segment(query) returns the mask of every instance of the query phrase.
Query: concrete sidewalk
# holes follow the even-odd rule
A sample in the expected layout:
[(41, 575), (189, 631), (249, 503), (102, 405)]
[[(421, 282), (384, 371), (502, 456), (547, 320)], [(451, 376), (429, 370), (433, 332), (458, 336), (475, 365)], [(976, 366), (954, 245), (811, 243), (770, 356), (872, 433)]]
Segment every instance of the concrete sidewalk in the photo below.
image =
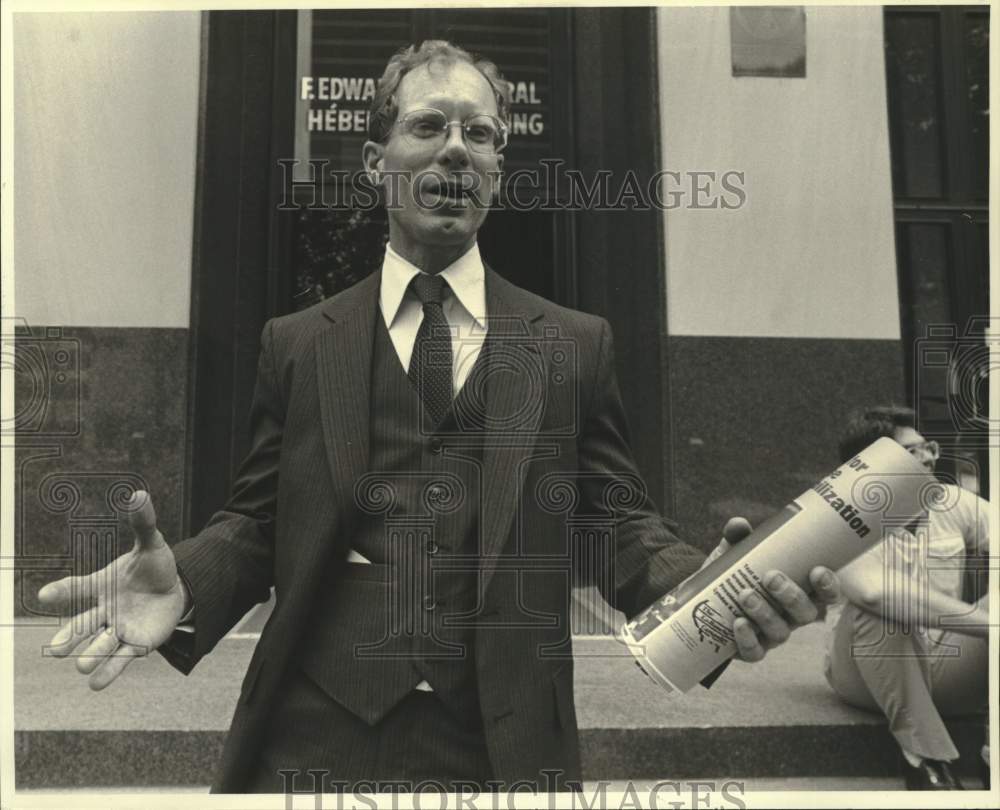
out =
[[(711, 690), (697, 688), (688, 695), (670, 695), (649, 681), (619, 644), (609, 639), (578, 639), (576, 643), (576, 700), (585, 776), (587, 780), (726, 778), (756, 779), (854, 777), (893, 779), (898, 775), (895, 745), (880, 717), (848, 707), (838, 701), (821, 675), (826, 627), (818, 624), (798, 630), (789, 642), (755, 666), (735, 662)], [(42, 650), (56, 628), (29, 624), (15, 629), (15, 710), (17, 785), (21, 788), (108, 786), (195, 786), (209, 783), (256, 638), (245, 627), (227, 639), (185, 679), (156, 655), (133, 663), (120, 682), (101, 693), (91, 692), (71, 661), (45, 657)], [(973, 720), (952, 726), (966, 769), (974, 769), (983, 731)]]

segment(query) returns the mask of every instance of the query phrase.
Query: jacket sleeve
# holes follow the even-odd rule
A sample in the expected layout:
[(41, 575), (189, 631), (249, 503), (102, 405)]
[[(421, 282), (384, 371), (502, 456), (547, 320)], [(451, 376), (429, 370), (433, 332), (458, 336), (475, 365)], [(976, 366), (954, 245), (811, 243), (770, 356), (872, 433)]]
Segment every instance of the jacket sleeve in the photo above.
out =
[(271, 320), (263, 330), (256, 383), (249, 418), (251, 447), (239, 470), (228, 502), (210, 520), (200, 533), (173, 546), (179, 573), (192, 595), (194, 633), (177, 631), (159, 651), (167, 661), (186, 674), (214, 647), (251, 607), (268, 599), (273, 581), (274, 544), (279, 466), (285, 409), (275, 365), (273, 325)]
[(578, 572), (578, 576), (595, 581), (607, 603), (631, 618), (699, 569), (705, 558), (702, 552), (680, 540), (674, 533), (675, 526), (662, 518), (649, 498), (630, 449), (627, 424), (615, 375), (613, 339), (609, 324), (602, 319), (595, 370), (578, 440), (579, 489), (588, 509), (611, 516), (614, 526), (611, 550), (578, 550), (575, 560), (596, 570)]

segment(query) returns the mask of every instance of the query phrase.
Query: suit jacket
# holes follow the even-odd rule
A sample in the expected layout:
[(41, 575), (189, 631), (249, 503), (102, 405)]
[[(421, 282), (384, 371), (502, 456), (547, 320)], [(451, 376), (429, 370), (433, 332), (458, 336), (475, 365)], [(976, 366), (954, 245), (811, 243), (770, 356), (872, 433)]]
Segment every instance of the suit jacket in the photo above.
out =
[[(615, 375), (611, 329), (604, 319), (561, 307), (512, 285), (487, 267), (486, 286), (491, 345), (481, 492), (480, 587), (475, 648), (478, 686), (487, 743), (496, 779), (537, 781), (543, 769), (558, 769), (566, 779), (579, 779), (580, 769), (569, 637), (569, 585), (572, 572), (584, 567), (610, 604), (631, 617), (699, 568), (704, 554), (678, 540), (650, 503), (634, 465)], [(250, 662), (213, 786), (216, 792), (242, 792), (253, 765), (272, 699), (319, 597), (343, 592), (344, 627), (366, 620), (351, 613), (350, 589), (373, 586), (347, 559), (356, 485), (368, 469), (371, 354), (381, 273), (376, 273), (346, 291), (305, 311), (271, 320), (264, 328), (255, 393), (250, 412), (251, 447), (235, 481), (231, 498), (198, 535), (174, 546), (178, 567), (193, 594), (195, 634), (177, 633), (160, 652), (185, 674), (210, 651), (252, 606), (267, 599), (273, 585), (277, 602)], [(357, 688), (379, 689), (378, 670), (368, 669)], [(603, 536), (609, 543), (597, 551), (589, 542)]]

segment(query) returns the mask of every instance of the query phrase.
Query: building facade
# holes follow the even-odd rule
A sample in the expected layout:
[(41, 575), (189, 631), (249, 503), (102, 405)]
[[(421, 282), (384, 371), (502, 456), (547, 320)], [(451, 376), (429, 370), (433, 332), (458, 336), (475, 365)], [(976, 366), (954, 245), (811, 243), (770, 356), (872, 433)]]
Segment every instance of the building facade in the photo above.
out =
[[(514, 107), (506, 173), (521, 178), (480, 234), (482, 255), (499, 273), (557, 302), (603, 315), (615, 329), (619, 378), (638, 462), (653, 498), (689, 540), (708, 549), (733, 514), (760, 522), (836, 465), (837, 433), (853, 408), (892, 400), (917, 406), (922, 428), (945, 446), (945, 471), (986, 494), (984, 320), (988, 313), (988, 6), (795, 8), (787, 18), (724, 8), (640, 8), (15, 14), (14, 19), (14, 305), (19, 320), (17, 534), (22, 612), (31, 612), (35, 588), (59, 570), (106, 559), (119, 544), (117, 507), (122, 483), (150, 488), (168, 541), (194, 533), (222, 503), (248, 442), (245, 430), (262, 324), (340, 290), (373, 270), (386, 237), (384, 212), (339, 204), (359, 163), (367, 101), (389, 55), (408, 42), (441, 37), (494, 59), (512, 84)], [(794, 48), (783, 67), (762, 69), (760, 60)]]

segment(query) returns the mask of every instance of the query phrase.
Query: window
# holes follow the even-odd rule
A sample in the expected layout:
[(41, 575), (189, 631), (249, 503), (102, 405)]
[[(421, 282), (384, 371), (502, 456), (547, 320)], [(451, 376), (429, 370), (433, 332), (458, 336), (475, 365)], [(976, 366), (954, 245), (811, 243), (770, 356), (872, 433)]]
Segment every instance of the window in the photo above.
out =
[(989, 138), (988, 75), (989, 9), (982, 7), (925, 7), (886, 8), (885, 15), (886, 67), (902, 332), (910, 391), (922, 433), (939, 438), (946, 450), (944, 471), (958, 473), (967, 481), (969, 467), (980, 469), (979, 489), (984, 491), (988, 466), (985, 448), (986, 385), (978, 367), (985, 369), (986, 354), (982, 331), (989, 311), (988, 256), (988, 148)]

